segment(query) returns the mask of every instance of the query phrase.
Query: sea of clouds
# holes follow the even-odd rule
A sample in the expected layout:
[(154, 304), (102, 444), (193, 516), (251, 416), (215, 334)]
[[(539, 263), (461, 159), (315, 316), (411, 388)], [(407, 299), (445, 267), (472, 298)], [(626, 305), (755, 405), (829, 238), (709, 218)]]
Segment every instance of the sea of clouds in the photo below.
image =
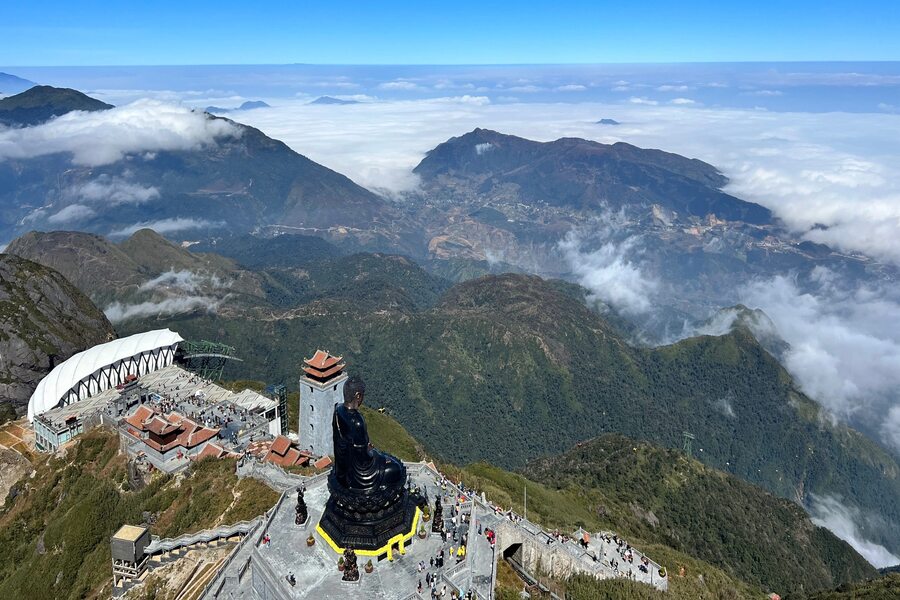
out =
[[(479, 126), (542, 141), (573, 135), (606, 143), (621, 141), (670, 151), (711, 162), (731, 179), (727, 191), (770, 208), (796, 235), (849, 253), (858, 252), (900, 266), (900, 143), (900, 115), (883, 113), (787, 113), (702, 107), (656, 101), (595, 104), (492, 103), (485, 97), (460, 96), (413, 101), (373, 102), (337, 107), (307, 105), (305, 100), (273, 100), (273, 108), (249, 111), (240, 118), (371, 189), (410, 190), (418, 184), (411, 170), (434, 145)], [(794, 273), (785, 273), (766, 281), (748, 281), (738, 292), (738, 300), (766, 311), (789, 346), (785, 364), (804, 390), (841, 420), (863, 419), (877, 427), (884, 442), (900, 451), (900, 292), (895, 285), (850, 288), (834, 273), (819, 269), (801, 290)], [(608, 241), (589, 251), (582, 249), (580, 236), (570, 235), (559, 246), (579, 281), (602, 300), (628, 315), (652, 310), (660, 285), (640, 266), (640, 240)], [(599, 118), (614, 118), (619, 126), (597, 125)]]
[[(606, 143), (622, 141), (698, 158), (717, 166), (730, 180), (726, 191), (768, 207), (797, 237), (826, 244), (846, 253), (863, 253), (886, 263), (900, 266), (900, 116), (885, 105), (876, 112), (790, 112), (711, 106), (691, 97), (691, 86), (657, 87), (653, 96), (622, 81), (619, 102), (520, 102), (518, 97), (534, 92), (527, 82), (506, 86), (501, 96), (474, 87), (456, 95), (388, 100), (357, 94), (358, 105), (310, 105), (308, 92), (295, 97), (262, 97), (273, 106), (240, 112), (231, 116), (289, 144), (293, 149), (344, 174), (364, 186), (390, 194), (414, 190), (418, 182), (412, 170), (432, 147), (480, 126), (545, 142), (563, 137), (580, 137)], [(768, 280), (747, 281), (736, 293), (747, 306), (764, 310), (790, 347), (784, 361), (803, 389), (839, 419), (876, 423), (883, 442), (900, 452), (900, 293), (895, 282), (858, 287), (821, 268), (799, 283), (797, 273), (784, 273)], [(72, 113), (35, 128), (0, 130), (0, 160), (71, 151), (75, 165), (101, 165), (120, 160), (126, 155), (203, 146), (240, 132), (225, 120), (209, 120), (189, 108), (223, 103), (222, 97), (166, 92), (166, 99), (141, 99), (102, 113)], [(579, 280), (599, 298), (626, 313), (650, 312), (659, 300), (660, 286), (641, 266), (640, 239), (610, 242), (584, 250), (577, 233), (563, 239), (558, 248)], [(151, 201), (155, 190), (129, 188), (129, 181), (95, 181), (91, 187), (70, 192), (81, 199), (53, 216), (60, 224), (76, 221), (94, 210), (98, 189), (112, 202)], [(188, 310), (210, 303), (204, 297), (189, 307), (182, 298), (127, 307), (111, 307), (106, 311), (114, 321), (163, 310)], [(166, 233), (210, 224), (174, 218), (128, 226), (112, 235), (125, 236), (145, 225)], [(374, 90), (413, 92), (418, 83), (399, 80), (391, 89), (380, 84)], [(780, 90), (754, 89), (746, 92), (762, 99), (780, 97)], [(616, 119), (618, 126), (596, 124), (601, 118)], [(256, 97), (229, 96), (232, 105)], [(558, 91), (578, 95), (578, 88)]]

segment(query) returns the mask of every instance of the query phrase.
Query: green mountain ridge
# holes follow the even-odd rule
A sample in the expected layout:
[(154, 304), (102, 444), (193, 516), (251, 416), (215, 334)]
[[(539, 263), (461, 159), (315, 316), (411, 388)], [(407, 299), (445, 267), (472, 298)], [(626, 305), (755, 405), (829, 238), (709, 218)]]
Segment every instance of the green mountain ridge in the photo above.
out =
[(876, 576), (876, 570), (846, 543), (824, 528), (815, 526), (798, 505), (771, 495), (751, 484), (690, 459), (679, 451), (663, 449), (616, 435), (610, 434), (581, 444), (562, 455), (533, 461), (524, 470), (529, 477), (557, 489), (565, 489), (581, 498), (610, 525), (626, 535), (664, 544), (719, 566), (738, 578), (777, 592), (821, 589)]
[(859, 524), (864, 536), (895, 551), (900, 535), (900, 466), (879, 446), (851, 428), (832, 425), (820, 407), (795, 388), (789, 375), (744, 326), (721, 336), (703, 336), (655, 349), (630, 346), (615, 328), (587, 307), (576, 286), (523, 275), (488, 276), (452, 286), (426, 272), (408, 259), (389, 255), (361, 254), (314, 261), (309, 265), (252, 271), (264, 290), (256, 305), (225, 304), (217, 313), (205, 311), (124, 321), (118, 326), (123, 334), (168, 325), (188, 339), (215, 339), (236, 347), (243, 362), (231, 368), (230, 376), (296, 386), (299, 360), (320, 346), (341, 354), (372, 384), (371, 401), (387, 408), (425, 444), (445, 460), (459, 465), (484, 460), (505, 468), (522, 467), (527, 460), (562, 452), (577, 442), (611, 431), (667, 447), (680, 447), (683, 430), (696, 434), (697, 455), (707, 464), (764, 487), (775, 494), (806, 506), (812, 495), (834, 495), (863, 512), (881, 517), (885, 525)]

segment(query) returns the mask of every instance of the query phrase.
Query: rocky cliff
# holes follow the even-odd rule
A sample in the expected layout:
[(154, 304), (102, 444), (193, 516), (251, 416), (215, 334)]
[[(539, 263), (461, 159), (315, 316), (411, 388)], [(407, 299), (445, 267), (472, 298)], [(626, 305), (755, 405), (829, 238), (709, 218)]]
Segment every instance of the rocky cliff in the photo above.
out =
[(13, 255), (0, 254), (0, 409), (11, 405), (19, 415), (24, 412), (31, 394), (39, 381), (56, 365), (72, 355), (93, 345), (111, 340), (116, 336), (113, 328), (101, 311), (82, 293), (56, 271)]

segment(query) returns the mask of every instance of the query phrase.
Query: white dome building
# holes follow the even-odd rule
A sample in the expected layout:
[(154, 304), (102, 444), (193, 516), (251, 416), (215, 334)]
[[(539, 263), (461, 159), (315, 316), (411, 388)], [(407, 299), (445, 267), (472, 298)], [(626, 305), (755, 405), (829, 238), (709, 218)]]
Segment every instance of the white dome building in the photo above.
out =
[(29, 421), (33, 422), (35, 417), (53, 409), (80, 401), (123, 383), (128, 375), (140, 376), (173, 364), (178, 343), (183, 341), (180, 335), (168, 329), (161, 329), (133, 335), (95, 346), (73, 356), (58, 365), (40, 381), (29, 401), (27, 414)]

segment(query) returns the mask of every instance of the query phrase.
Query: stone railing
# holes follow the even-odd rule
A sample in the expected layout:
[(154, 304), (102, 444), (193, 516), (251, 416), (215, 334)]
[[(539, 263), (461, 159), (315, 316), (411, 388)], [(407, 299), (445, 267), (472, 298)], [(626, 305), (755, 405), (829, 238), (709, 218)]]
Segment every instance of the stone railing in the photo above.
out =
[[(208, 581), (198, 598), (204, 598), (215, 585), (217, 581), (219, 582), (212, 597), (217, 598), (226, 582), (230, 579), (226, 574), (228, 568), (232, 563), (245, 542), (252, 538), (252, 530), (242, 540), (240, 544), (236, 545), (225, 561), (218, 570), (215, 576)], [(237, 577), (233, 578), (235, 584), (239, 582), (249, 563), (249, 559), (241, 568)], [(256, 527), (261, 526), (261, 520), (257, 520)]]
[(215, 540), (233, 537), (237, 535), (245, 536), (259, 524), (260, 518), (249, 521), (241, 521), (234, 524), (182, 535), (176, 538), (153, 539), (145, 550), (146, 554), (153, 555), (163, 552), (168, 552), (199, 543), (208, 543)]
[(282, 492), (276, 505), (266, 512), (262, 528), (254, 545), (258, 548), (260, 546), (265, 535), (268, 531), (273, 518), (288, 497), (291, 490), (287, 490)]

